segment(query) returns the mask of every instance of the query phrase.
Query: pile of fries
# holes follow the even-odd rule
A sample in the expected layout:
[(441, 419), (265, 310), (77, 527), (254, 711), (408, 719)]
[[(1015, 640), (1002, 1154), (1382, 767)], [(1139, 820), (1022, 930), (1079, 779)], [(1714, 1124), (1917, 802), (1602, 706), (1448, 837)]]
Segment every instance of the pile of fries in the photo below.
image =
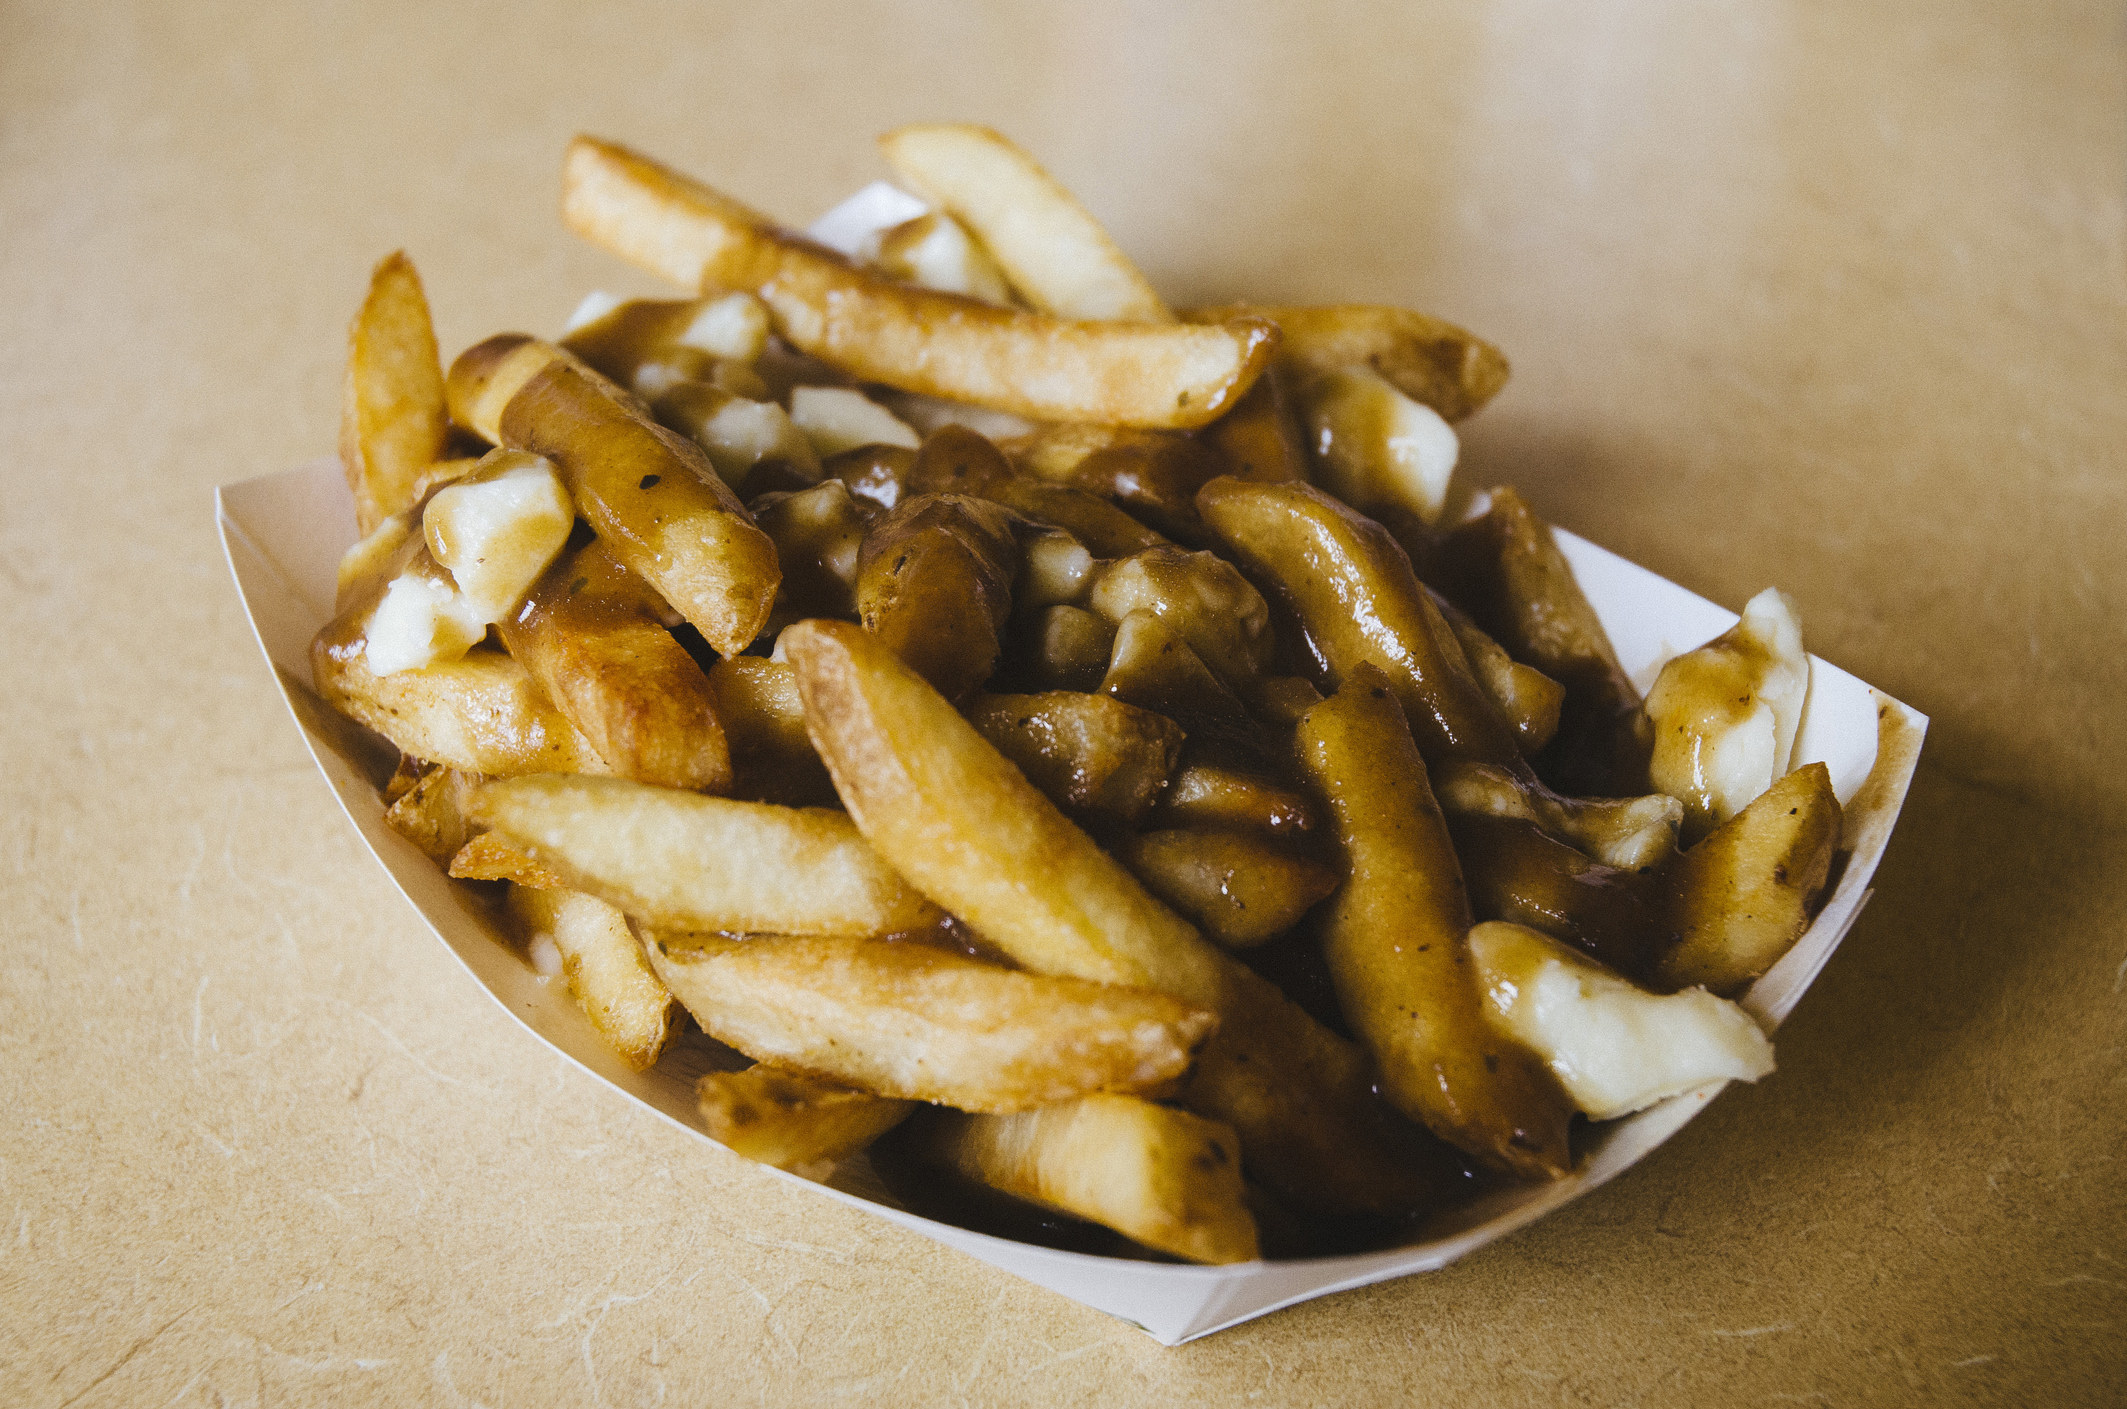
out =
[(1448, 514), (1455, 430), (1503, 385), (1507, 363), (1489, 344), (1439, 319), (1385, 306), (1169, 308), (1080, 204), (1019, 149), (985, 128), (904, 128), (881, 143), (901, 187), (865, 191), (818, 228), (832, 249), (627, 149), (579, 137), (564, 158), (562, 212), (571, 230), (688, 291), (673, 301), (590, 299), (558, 342), (504, 333), (441, 365), (420, 281), (402, 254), (381, 263), (352, 330), (340, 446), (363, 538), (342, 563), (338, 613), (312, 644), (317, 691), (401, 751), (387, 795), (391, 825), (480, 892), (622, 1059), (647, 1069), (682, 1038), (733, 1054), (699, 1083), (703, 1128), (737, 1153), (820, 1178), (861, 1149), (914, 1203), (1022, 1206), (1112, 1231), (1146, 1252), (1216, 1264), (1394, 1240), (1491, 1180), (1552, 1180), (1574, 1167), (1576, 1126), (1772, 1065), (1760, 1027), (1731, 1000), (1803, 933), (1824, 893), (1842, 823), (1824, 766), (1790, 766), (1809, 665), (1787, 599), (1765, 593), (1733, 632), (1673, 662), (1643, 702), (1543, 524), (1510, 488)]

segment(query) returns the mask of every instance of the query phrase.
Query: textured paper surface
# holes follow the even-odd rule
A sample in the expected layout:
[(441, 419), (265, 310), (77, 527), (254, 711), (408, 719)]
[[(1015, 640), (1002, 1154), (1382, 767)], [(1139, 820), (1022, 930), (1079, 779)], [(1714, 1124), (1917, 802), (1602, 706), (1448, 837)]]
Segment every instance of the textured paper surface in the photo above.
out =
[[(2114, 1405), (2127, 1378), (2127, 709), (2127, 572), (2127, 44), (2113, 0), (1978, 0), (1954, 6), (1527, 0), (1394, 4), (852, 4), (77, 5), (21, 0), (0, 16), (0, 992), (0, 1403), (35, 1405), (1187, 1404)], [(212, 490), (331, 450), (347, 324), (374, 260), (404, 245), (427, 279), (447, 354), (501, 328), (557, 328), (581, 289), (656, 290), (558, 227), (557, 153), (579, 128), (640, 144), (793, 221), (886, 174), (869, 143), (894, 124), (961, 116), (1010, 131), (1083, 196), (1171, 300), (1379, 298), (1437, 311), (1499, 342), (1515, 377), (1465, 434), (1463, 479), (1517, 482), (1541, 512), (1710, 599), (1735, 604), (1774, 582), (1798, 596), (1812, 647), (1932, 716), (1926, 756), (1862, 917), (1779, 1033), (1779, 1072), (1724, 1096), (1627, 1176), (1446, 1269), (1330, 1296), (1172, 1350), (1107, 1316), (729, 1158), (612, 1091), (483, 1001), (349, 829), (264, 671), (205, 512)]]

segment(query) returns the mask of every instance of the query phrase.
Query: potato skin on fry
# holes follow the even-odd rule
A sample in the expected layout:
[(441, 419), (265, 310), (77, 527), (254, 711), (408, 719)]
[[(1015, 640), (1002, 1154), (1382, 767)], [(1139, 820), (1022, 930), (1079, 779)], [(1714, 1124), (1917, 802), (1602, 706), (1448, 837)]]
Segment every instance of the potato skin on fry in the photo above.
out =
[(1104, 1094), (1007, 1117), (927, 1112), (911, 1141), (915, 1155), (1016, 1197), (1115, 1229), (1143, 1244), (1197, 1262), (1219, 1264), (1253, 1260), (1258, 1254), (1257, 1231), (1245, 1202), (1238, 1138), (1228, 1125), (1131, 1097)]
[[(563, 876), (573, 888), (590, 892), (651, 924), (681, 929), (867, 936), (929, 928), (941, 918), (937, 910), (905, 884), (841, 813), (715, 798), (614, 779), (549, 775), (492, 782), (474, 795), (467, 814)], [(786, 884), (790, 876), (806, 877), (802, 887)]]
[(1555, 1082), (1530, 1054), (1502, 1040), (1486, 1025), (1466, 946), (1472, 919), (1455, 851), (1386, 674), (1361, 662), (1337, 694), (1304, 714), (1295, 735), (1302, 766), (1330, 804), (1349, 875), (1322, 915), (1322, 943), (1345, 1013), (1381, 1066), (1383, 1088), (1394, 1104), (1447, 1140), (1500, 1170), (1528, 1177), (1557, 1177), (1571, 1167), (1566, 1135), (1571, 1112)]
[(498, 624), (504, 644), (617, 775), (660, 786), (724, 792), (733, 781), (730, 751), (716, 711), (716, 700), (701, 668), (654, 615), (644, 589), (594, 543), (552, 565), (517, 610)]
[(761, 1061), (852, 1084), (880, 1095), (992, 1112), (1025, 1110), (1103, 1090), (1133, 1090), (1159, 1086), (1179, 1075), (1214, 1022), (1210, 1014), (1147, 990), (1020, 972), (919, 943), (833, 937), (673, 935), (645, 935), (658, 974), (711, 1036)]
[(781, 577), (774, 546), (713, 469), (700, 447), (651, 420), (638, 404), (556, 347), (502, 334), (467, 351), (452, 366), (448, 387), (454, 418), (509, 447), (543, 455), (557, 465), (581, 513), (616, 559), (643, 578), (721, 654), (737, 654), (753, 641), (768, 618)]
[(429, 309), (417, 271), (403, 251), (395, 251), (376, 266), (363, 304), (350, 329), (340, 435), (340, 455), (355, 502), (358, 531), (365, 536), (385, 519), (412, 507), (418, 501), (420, 478), (447, 453), (449, 423), (445, 407), (443, 375)]
[(866, 381), (1052, 421), (1093, 421), (1141, 427), (1193, 428), (1214, 419), (1248, 390), (1270, 360), (1278, 339), (1274, 325), (1255, 318), (1195, 326), (1063, 320), (897, 283), (784, 230), (709, 188), (617, 145), (578, 136), (564, 159), (563, 217), (573, 232), (689, 289), (727, 288), (757, 293), (770, 308), (776, 331), (797, 348)]
[(512, 884), (508, 894), (508, 910), (526, 938), (548, 935), (562, 955), (563, 971), (580, 1008), (609, 1046), (637, 1072), (652, 1068), (671, 1040), (676, 1013), (673, 996), (652, 970), (621, 911), (593, 897), (565, 889), (528, 888)]

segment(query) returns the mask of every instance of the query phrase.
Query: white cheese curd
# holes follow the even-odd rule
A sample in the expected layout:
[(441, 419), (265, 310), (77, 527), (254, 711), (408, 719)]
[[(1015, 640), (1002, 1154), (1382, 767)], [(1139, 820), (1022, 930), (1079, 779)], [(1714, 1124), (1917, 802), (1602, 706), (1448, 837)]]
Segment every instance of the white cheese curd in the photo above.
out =
[(1550, 1068), (1577, 1109), (1596, 1120), (1610, 1120), (1720, 1079), (1754, 1081), (1774, 1070), (1772, 1044), (1746, 1011), (1697, 987), (1665, 996), (1644, 990), (1557, 941), (1521, 926), (1494, 922), (1477, 926), (1468, 937), (1487, 1016), (1497, 1031), (1535, 1052)]
[(565, 324), (561, 336), (565, 337), (603, 318), (623, 305), (624, 300), (618, 296), (604, 291), (592, 291), (583, 298)]
[(689, 427), (694, 439), (702, 446), (720, 476), (736, 489), (753, 466), (768, 458), (785, 459), (803, 472), (818, 473), (813, 443), (794, 425), (791, 416), (775, 403), (732, 396), (718, 403), (713, 410)]
[(885, 231), (879, 236), (876, 266), (893, 277), (931, 289), (971, 297), (999, 305), (1010, 304), (1011, 294), (1003, 274), (987, 251), (955, 218), (943, 212), (931, 212)]
[(470, 606), (486, 622), (498, 621), (511, 611), (564, 546), (574, 525), (574, 503), (552, 464), (542, 457), (503, 451), (470, 476), (435, 493), (423, 514), (424, 535), (432, 557), (448, 571)]
[(1792, 768), (1794, 743), (1809, 687), (1810, 667), (1793, 601), (1785, 593), (1769, 588), (1752, 598), (1736, 626), (1720, 637), (1667, 663), (1647, 696), (1646, 711), (1656, 734), (1650, 773), (1656, 788), (1684, 802), (1694, 831), (1706, 831), (1735, 815)]
[(675, 340), (678, 345), (697, 349), (722, 358), (748, 363), (756, 361), (762, 354), (771, 329), (767, 307), (752, 293), (736, 292), (708, 302)]
[(883, 180), (865, 186), (815, 221), (806, 232), (811, 239), (848, 257), (867, 262), (876, 251), (881, 233), (926, 213), (930, 208), (924, 201)]
[(860, 392), (845, 388), (800, 386), (792, 390), (790, 418), (822, 457), (873, 443), (917, 449), (921, 440), (910, 426)]
[(1369, 367), (1353, 367), (1315, 377), (1303, 391), (1311, 445), (1326, 489), (1365, 512), (1388, 504), (1408, 509), (1429, 524), (1439, 521), (1459, 454), (1459, 440), (1451, 426), (1437, 412), (1405, 394)]
[(392, 580), (372, 614), (365, 632), (364, 659), (369, 671), (381, 676), (460, 658), (484, 637), (488, 623), (480, 613), (471, 609), (461, 593), (443, 576), (409, 569)]

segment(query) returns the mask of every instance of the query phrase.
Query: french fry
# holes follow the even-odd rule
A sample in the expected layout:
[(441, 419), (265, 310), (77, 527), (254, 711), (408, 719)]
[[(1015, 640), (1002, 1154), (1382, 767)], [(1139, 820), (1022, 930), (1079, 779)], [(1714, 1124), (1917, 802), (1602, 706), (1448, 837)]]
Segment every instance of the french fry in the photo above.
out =
[(697, 1081), (697, 1100), (705, 1131), (740, 1156), (811, 1178), (825, 1178), (838, 1163), (866, 1147), (917, 1110), (916, 1102), (881, 1097), (808, 1075), (757, 1065), (737, 1072), (708, 1072)]
[(589, 742), (541, 693), (521, 664), (502, 652), (477, 648), (458, 659), (385, 675), (373, 673), (366, 662), (364, 628), (372, 598), (343, 613), (319, 633), (310, 647), (313, 679), (320, 696), (341, 713), (389, 739), (405, 753), (467, 772), (497, 776), (544, 772), (604, 773), (607, 767)]
[(1169, 719), (1101, 695), (1058, 690), (1029, 695), (983, 695), (971, 703), (966, 716), (983, 737), (1067, 814), (1112, 826), (1136, 823), (1149, 810), (1173, 769), (1182, 741), (1182, 730)]
[(448, 860), (447, 874), (454, 879), (491, 881), (506, 880), (522, 887), (545, 890), (566, 889), (566, 882), (561, 876), (536, 861), (525, 852), (491, 832), (481, 832), (469, 837)]
[(754, 655), (718, 659), (707, 672), (736, 765), (733, 796), (803, 808), (835, 803), (833, 785), (807, 736), (795, 669), (786, 663)]
[(617, 564), (597, 542), (558, 560), (534, 586), (521, 607), (498, 624), (503, 641), (554, 704), (576, 726), (615, 775), (665, 787), (726, 792), (732, 781), (730, 750), (717, 715), (715, 697), (700, 667), (656, 617), (658, 607), (640, 580)]
[(1248, 1262), (1258, 1255), (1257, 1227), (1245, 1204), (1238, 1141), (1231, 1126), (1127, 1096), (1102, 1095), (1015, 1115), (926, 1114), (920, 1127), (913, 1127), (915, 1154), (1007, 1194), (1115, 1229), (1146, 1246), (1200, 1263)]
[(1217, 323), (1248, 316), (1270, 318), (1282, 331), (1278, 364), (1301, 377), (1359, 367), (1371, 368), (1410, 397), (1432, 408), (1450, 422), (1462, 420), (1484, 406), (1506, 382), (1510, 368), (1497, 347), (1454, 325), (1412, 310), (1374, 305), (1337, 305), (1318, 307), (1230, 306), (1191, 310), (1183, 315), (1187, 320)]
[(1682, 854), (1668, 878), (1675, 891), (1669, 922), (1681, 939), (1658, 965), (1657, 978), (1668, 987), (1700, 985), (1723, 997), (1736, 993), (1777, 961), (1806, 929), (1824, 890), (1841, 833), (1842, 813), (1825, 764), (1813, 763), (1791, 772), (1728, 821)]
[(1470, 613), (1477, 624), (1511, 654), (1559, 683), (1566, 692), (1554, 741), (1536, 763), (1545, 777), (1564, 792), (1617, 797), (1645, 791), (1652, 734), (1642, 711), (1639, 693), (1622, 669), (1606, 634), (1546, 526), (1517, 492), (1502, 486), (1491, 491), (1488, 512), (1456, 528), (1426, 563), (1426, 578)]
[[(992, 503), (966, 496), (920, 494), (904, 500), (866, 533), (857, 566), (856, 604), (863, 626), (950, 698), (961, 699), (989, 677), (999, 659), (1019, 557), (1011, 515)], [(954, 433), (950, 427), (932, 440)]]
[(358, 530), (365, 536), (387, 518), (413, 507), (420, 497), (416, 486), (425, 472), (447, 455), (448, 431), (441, 366), (427, 302), (417, 272), (402, 250), (389, 255), (375, 267), (365, 300), (350, 330), (340, 433), (340, 457), (355, 501)]
[(753, 640), (768, 617), (780, 576), (773, 543), (757, 527), (697, 446), (648, 419), (639, 408), (556, 347), (514, 335), (500, 335), (474, 347), (454, 362), (446, 385), (454, 419), (499, 444), (545, 456), (559, 466), (578, 507), (615, 558), (642, 578), (689, 621), (720, 654), (738, 654)]
[(1156, 805), (1155, 816), (1162, 825), (1256, 830), (1273, 837), (1288, 837), (1316, 830), (1319, 809), (1304, 793), (1254, 771), (1213, 762), (1186, 760)]
[(1219, 455), (1194, 438), (1173, 432), (1094, 424), (1067, 424), (1047, 427), (1003, 441), (1000, 446), (1016, 467), (1037, 480), (1077, 488), (1111, 500), (1164, 534), (1186, 538), (1200, 537), (1194, 498), (1202, 485), (1229, 470)]
[(1383, 1090), (1400, 1109), (1452, 1143), (1496, 1168), (1525, 1177), (1559, 1177), (1572, 1165), (1566, 1136), (1571, 1112), (1550, 1075), (1525, 1051), (1495, 1035), (1486, 1025), (1465, 942), (1472, 923), (1458, 859), (1386, 673), (1361, 662), (1334, 696), (1302, 716), (1295, 745), (1311, 782), (1329, 801), (1349, 873), (1322, 920), (1322, 942), (1343, 1010), (1381, 1067)]
[(1674, 939), (1666, 929), (1669, 886), (1664, 877), (1604, 866), (1524, 819), (1464, 813), (1447, 817), (1474, 914), (1482, 921), (1502, 921), (1536, 929), (1570, 944), (1638, 982), (1653, 982), (1654, 958)]
[(1230, 472), (1249, 480), (1272, 483), (1308, 479), (1307, 439), (1289, 374), (1274, 365), (1228, 413), (1205, 428), (1202, 437), (1227, 460)]
[(1274, 353), (1275, 327), (1254, 318), (1192, 326), (1072, 321), (992, 305), (895, 282), (789, 233), (711, 189), (621, 147), (580, 136), (571, 144), (564, 165), (563, 216), (572, 231), (631, 262), (689, 288), (753, 291), (769, 306), (777, 332), (799, 349), (866, 381), (1051, 421), (1090, 421), (1129, 426), (1191, 428), (1215, 419), (1246, 392)]
[(1436, 592), (1433, 599), (1462, 650), (1476, 681), (1504, 719), (1511, 725), (1524, 757), (1538, 754), (1556, 733), (1566, 693), (1564, 687), (1535, 668), (1513, 660), (1503, 647), (1482, 631), (1466, 613)]
[[(515, 777), (476, 792), (468, 810), (475, 823), (493, 830), (570, 883), (655, 926), (689, 930), (866, 936), (930, 928), (941, 916), (876, 854), (845, 815), (819, 809), (797, 809), (702, 796), (617, 779), (558, 776)], [(807, 878), (802, 887), (787, 884), (792, 875)]]
[(446, 862), (465, 846), (473, 833), (464, 810), (472, 792), (484, 781), (479, 775), (444, 766), (431, 766), (422, 770), (413, 786), (393, 801), (384, 816), (388, 825), (434, 860)]
[(1389, 1137), (1372, 1125), (1367, 1066), (1358, 1052), (1316, 1024), (1270, 985), (1206, 942), (1075, 827), (939, 695), (868, 634), (841, 622), (798, 623), (779, 642), (798, 672), (809, 729), (857, 826), (910, 881), (1030, 971), (1151, 988), (1219, 1015), (1221, 1027), (1200, 1057), (1182, 1098), (1193, 1110), (1233, 1123), (1263, 1178), (1303, 1199), (1332, 1206), (1384, 1210), (1413, 1207), (1433, 1196), (1428, 1176), (1394, 1153)]
[(513, 884), (508, 891), (508, 909), (528, 941), (542, 935), (550, 938), (562, 956), (563, 973), (581, 1010), (608, 1045), (637, 1071), (649, 1070), (671, 1040), (675, 1014), (673, 996), (653, 971), (621, 911), (591, 896), (565, 889), (528, 888)]
[(915, 192), (966, 224), (991, 254), (1013, 286), (1033, 309), (1070, 318), (1170, 322), (1173, 314), (1090, 213), (1024, 151), (990, 128), (965, 123), (904, 126), (879, 139), (888, 166)]
[(1214, 1021), (1203, 1011), (1148, 990), (1019, 972), (919, 943), (830, 937), (760, 936), (739, 939), (654, 932), (644, 935), (654, 969), (709, 1035), (755, 1059), (841, 1082), (890, 1098), (937, 1102), (968, 1110), (1012, 1113), (1105, 1090), (1137, 1090), (1169, 1083), (1183, 1071)]
[(1228, 948), (1249, 948), (1263, 943), (1295, 925), (1310, 908), (1333, 892), (1340, 882), (1337, 873), (1319, 862), (1278, 847), (1245, 831), (1175, 829), (1144, 833), (1127, 839), (1118, 847), (1118, 855), (1155, 895), (1196, 924)]

